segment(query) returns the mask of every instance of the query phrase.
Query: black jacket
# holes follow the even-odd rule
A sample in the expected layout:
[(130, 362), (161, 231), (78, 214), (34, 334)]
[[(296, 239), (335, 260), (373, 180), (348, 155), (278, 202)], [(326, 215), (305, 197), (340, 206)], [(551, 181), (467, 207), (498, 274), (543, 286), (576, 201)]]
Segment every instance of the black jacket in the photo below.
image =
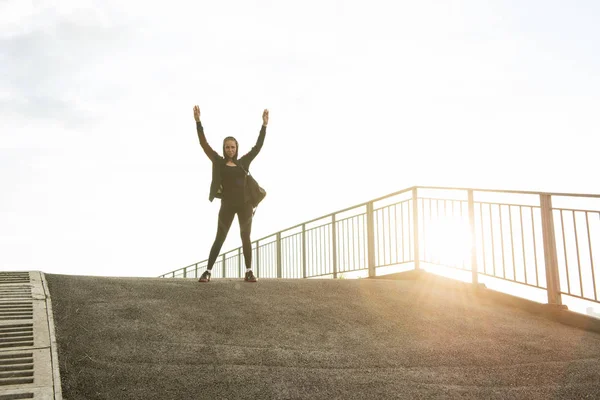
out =
[[(197, 122), (196, 125), (199, 141), (202, 148), (212, 162), (212, 180), (209, 195), (209, 201), (213, 201), (214, 198), (221, 198), (222, 190), (221, 168), (226, 162), (225, 158), (211, 148), (206, 139), (201, 122)], [(266, 126), (262, 125), (256, 144), (251, 150), (239, 159), (234, 159), (233, 162), (237, 165), (241, 165), (248, 172), (250, 164), (260, 151), (263, 145), (266, 133)]]

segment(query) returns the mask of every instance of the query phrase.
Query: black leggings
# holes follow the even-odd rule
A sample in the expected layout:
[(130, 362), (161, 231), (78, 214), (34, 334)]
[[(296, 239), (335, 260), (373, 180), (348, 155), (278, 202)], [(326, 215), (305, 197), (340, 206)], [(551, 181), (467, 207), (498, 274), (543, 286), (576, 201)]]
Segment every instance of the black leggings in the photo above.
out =
[(253, 212), (252, 206), (249, 202), (242, 205), (231, 205), (222, 201), (218, 217), (218, 224), (216, 237), (211, 249), (206, 269), (211, 270), (218, 256), (233, 221), (235, 215), (237, 212), (240, 229), (244, 257), (246, 268), (251, 268), (252, 257), (251, 238), (250, 240)]

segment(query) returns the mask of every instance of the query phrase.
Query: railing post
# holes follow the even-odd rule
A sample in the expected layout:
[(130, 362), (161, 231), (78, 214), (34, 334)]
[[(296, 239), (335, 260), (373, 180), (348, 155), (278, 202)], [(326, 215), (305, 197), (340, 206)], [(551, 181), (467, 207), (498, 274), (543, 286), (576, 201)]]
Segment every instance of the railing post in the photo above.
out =
[(336, 218), (335, 214), (332, 214), (332, 244), (333, 266), (333, 279), (337, 279), (338, 272), (337, 257), (337, 247), (336, 226)]
[(243, 277), (244, 276), (244, 272), (242, 270), (242, 264), (241, 260), (242, 256), (241, 252), (241, 248), (242, 247), (238, 248), (238, 267), (239, 277)]
[(547, 194), (540, 194), (540, 201), (543, 239), (547, 286), (548, 305), (562, 305), (558, 267), (556, 244), (552, 206), (551, 195)]
[(196, 263), (195, 266), (195, 277), (197, 280), (198, 276), (198, 263)]
[(256, 244), (256, 276), (259, 277), (260, 277), (259, 272), (260, 274), (260, 267), (259, 269), (260, 263), (259, 264), (260, 258), (260, 251), (259, 242), (257, 239)]
[(281, 232), (278, 232), (276, 236), (277, 257), (277, 278), (281, 278), (282, 277), (281, 248)]
[(414, 251), (413, 249), (414, 255), (414, 266), (415, 270), (420, 270), (420, 258), (419, 235), (419, 227), (418, 218), (419, 214), (418, 205), (418, 195), (416, 187), (412, 189), (413, 216), (413, 233), (414, 239), (413, 243)]
[(478, 273), (477, 254), (476, 245), (475, 222), (475, 218), (474, 197), (473, 190), (469, 188), (468, 193), (468, 211), (469, 215), (470, 237), (471, 262), (472, 280), (473, 285), (478, 285)]
[(223, 253), (222, 258), (222, 277), (225, 278), (226, 276), (226, 262), (225, 253)]
[(184, 267), (183, 270), (183, 278), (187, 278), (187, 267)]
[(376, 276), (375, 263), (375, 254), (374, 231), (373, 202), (367, 202), (367, 240), (368, 262), (368, 275), (370, 279)]
[(303, 278), (307, 278), (306, 253), (306, 227), (304, 223), (302, 226), (302, 274)]

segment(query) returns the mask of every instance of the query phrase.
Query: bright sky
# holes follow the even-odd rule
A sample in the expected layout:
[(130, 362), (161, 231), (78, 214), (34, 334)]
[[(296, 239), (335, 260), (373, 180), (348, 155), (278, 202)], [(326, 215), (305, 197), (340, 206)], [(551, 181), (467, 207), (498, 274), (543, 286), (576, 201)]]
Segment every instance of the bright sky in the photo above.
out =
[[(593, 1), (339, 1), (327, 0), (285, 1), (265, 0), (137, 2), (76, 0), (46, 1), (1, 0), (0, 11), (0, 270), (39, 270), (49, 273), (128, 276), (155, 276), (207, 258), (215, 234), (219, 201), (207, 201), (212, 167), (198, 144), (191, 107), (198, 103), (209, 143), (217, 150), (226, 135), (236, 136), (243, 154), (257, 139), (264, 107), (271, 111), (265, 146), (250, 170), (269, 194), (255, 214), (253, 240), (319, 216), (414, 185), (426, 185), (589, 193), (600, 193), (600, 181), (596, 178), (600, 124), (600, 3)], [(223, 250), (240, 247), (239, 229), (235, 220)]]

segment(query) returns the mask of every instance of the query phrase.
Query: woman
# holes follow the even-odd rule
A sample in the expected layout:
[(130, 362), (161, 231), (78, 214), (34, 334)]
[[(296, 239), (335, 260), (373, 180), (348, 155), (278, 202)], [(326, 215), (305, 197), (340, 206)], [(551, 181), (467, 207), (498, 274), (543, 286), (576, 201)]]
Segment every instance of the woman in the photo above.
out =
[(221, 199), (221, 205), (218, 218), (217, 234), (209, 255), (207, 270), (199, 277), (199, 282), (209, 282), (211, 277), (211, 271), (233, 221), (235, 214), (238, 215), (244, 258), (246, 267), (245, 282), (257, 282), (251, 268), (252, 250), (250, 237), (253, 212), (253, 206), (246, 200), (245, 189), (245, 177), (251, 162), (261, 150), (265, 137), (270, 112), (266, 108), (262, 115), (263, 123), (255, 146), (246, 154), (238, 159), (238, 141), (233, 137), (226, 137), (223, 142), (223, 156), (221, 156), (208, 145), (200, 120), (200, 110), (197, 104), (193, 110), (200, 145), (212, 163), (212, 180), (210, 188), (209, 200), (212, 202), (215, 197)]

